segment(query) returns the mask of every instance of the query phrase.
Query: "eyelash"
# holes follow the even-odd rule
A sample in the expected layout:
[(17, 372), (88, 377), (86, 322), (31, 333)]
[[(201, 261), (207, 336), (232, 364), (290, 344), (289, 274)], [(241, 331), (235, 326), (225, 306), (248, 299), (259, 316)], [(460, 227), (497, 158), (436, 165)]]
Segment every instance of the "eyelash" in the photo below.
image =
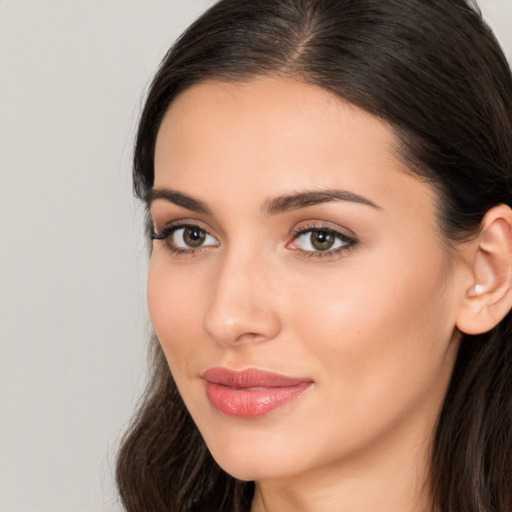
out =
[[(319, 232), (328, 234), (341, 241), (342, 245), (340, 247), (323, 251), (309, 251), (297, 248), (293, 249), (305, 257), (328, 260), (352, 249), (357, 245), (358, 241), (354, 238), (347, 236), (339, 231), (325, 225), (312, 224), (293, 231), (292, 241), (287, 244), (287, 246), (298, 239), (299, 237), (308, 233)], [(178, 247), (169, 240), (175, 232), (181, 229), (196, 228), (209, 235), (208, 231), (197, 224), (191, 223), (182, 223), (178, 224), (165, 226), (160, 232), (153, 231), (150, 235), (151, 241), (161, 240), (165, 241), (167, 247), (174, 256), (186, 256), (198, 254), (212, 245), (202, 247), (185, 249)]]
[(177, 224), (172, 224), (164, 227), (161, 231), (157, 232), (153, 230), (150, 235), (151, 241), (160, 240), (165, 240), (166, 246), (173, 255), (178, 256), (184, 256), (196, 254), (202, 251), (208, 247), (190, 248), (186, 249), (178, 247), (172, 243), (170, 239), (175, 232), (181, 229), (196, 228), (205, 233), (209, 234), (207, 230), (196, 224), (192, 223), (181, 223)]
[(297, 240), (302, 235), (315, 232), (320, 233), (325, 233), (334, 237), (343, 243), (340, 247), (323, 251), (309, 251), (298, 249), (294, 249), (307, 258), (314, 258), (327, 260), (332, 259), (356, 247), (358, 242), (354, 237), (350, 237), (339, 231), (323, 224), (313, 224), (308, 226), (302, 226), (300, 229), (294, 230), (293, 235), (292, 242)]

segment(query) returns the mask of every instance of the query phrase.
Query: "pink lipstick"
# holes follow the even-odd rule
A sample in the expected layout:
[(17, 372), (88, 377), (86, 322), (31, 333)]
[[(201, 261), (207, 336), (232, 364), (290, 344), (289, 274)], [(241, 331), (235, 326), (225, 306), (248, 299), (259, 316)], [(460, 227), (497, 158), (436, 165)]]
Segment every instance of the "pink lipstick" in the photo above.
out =
[(218, 367), (207, 370), (201, 375), (205, 382), (206, 394), (209, 401), (217, 410), (227, 415), (242, 418), (253, 418), (261, 416), (290, 402), (297, 398), (313, 384), (312, 379), (298, 379), (271, 372), (253, 369), (238, 371)]

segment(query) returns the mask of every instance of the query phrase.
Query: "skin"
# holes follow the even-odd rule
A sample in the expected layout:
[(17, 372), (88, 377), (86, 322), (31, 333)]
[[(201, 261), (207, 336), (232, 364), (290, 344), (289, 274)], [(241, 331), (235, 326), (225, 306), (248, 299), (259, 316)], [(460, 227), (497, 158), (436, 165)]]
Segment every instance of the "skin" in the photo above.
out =
[[(204, 203), (210, 212), (197, 212), (162, 198), (153, 200), (150, 209), (156, 233), (173, 223), (188, 222), (208, 233), (198, 252), (186, 244), (179, 255), (172, 251), (173, 242), (183, 245), (182, 231), (153, 243), (148, 282), (148, 302), (152, 322), (187, 407), (218, 464), (237, 478), (257, 481), (252, 511), (399, 512), (429, 510), (428, 487), (425, 483), (432, 432), (446, 392), (460, 340), (455, 327), (468, 277), (464, 261), (448, 249), (439, 232), (433, 189), (406, 171), (395, 150), (396, 139), (390, 127), (383, 121), (317, 87), (279, 78), (263, 78), (242, 84), (207, 82), (188, 89), (173, 103), (160, 128), (155, 151), (155, 189), (177, 191)], [(295, 400), (259, 418), (239, 419), (222, 414), (208, 402), (201, 373), (218, 365), (237, 370), (255, 368), (312, 380), (315, 384)], [(363, 197), (374, 206), (346, 200), (334, 200), (270, 214), (263, 207), (273, 198), (308, 190), (342, 189)], [(313, 228), (334, 230), (354, 240), (336, 239), (340, 252), (318, 251), (310, 243)]]

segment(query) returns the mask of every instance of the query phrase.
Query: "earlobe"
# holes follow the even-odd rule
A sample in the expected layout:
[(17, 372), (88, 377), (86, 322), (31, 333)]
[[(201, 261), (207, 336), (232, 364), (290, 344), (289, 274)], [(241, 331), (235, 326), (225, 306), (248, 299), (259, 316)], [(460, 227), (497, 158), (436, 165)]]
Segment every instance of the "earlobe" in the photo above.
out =
[(512, 210), (507, 205), (499, 205), (488, 211), (482, 220), (479, 234), (470, 244), (470, 251), (471, 280), (466, 284), (465, 293), (457, 320), (457, 328), (464, 333), (473, 335), (485, 333), (494, 328), (512, 308)]

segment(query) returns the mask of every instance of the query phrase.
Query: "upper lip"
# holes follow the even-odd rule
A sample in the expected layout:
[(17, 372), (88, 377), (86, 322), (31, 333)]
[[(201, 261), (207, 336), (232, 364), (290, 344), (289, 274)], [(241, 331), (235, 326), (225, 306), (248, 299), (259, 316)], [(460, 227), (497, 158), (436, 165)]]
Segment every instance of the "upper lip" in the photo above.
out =
[(274, 372), (251, 368), (243, 370), (234, 370), (223, 367), (216, 367), (208, 369), (202, 373), (201, 377), (208, 382), (234, 388), (280, 387), (290, 387), (313, 382), (311, 378), (297, 378), (284, 375)]

